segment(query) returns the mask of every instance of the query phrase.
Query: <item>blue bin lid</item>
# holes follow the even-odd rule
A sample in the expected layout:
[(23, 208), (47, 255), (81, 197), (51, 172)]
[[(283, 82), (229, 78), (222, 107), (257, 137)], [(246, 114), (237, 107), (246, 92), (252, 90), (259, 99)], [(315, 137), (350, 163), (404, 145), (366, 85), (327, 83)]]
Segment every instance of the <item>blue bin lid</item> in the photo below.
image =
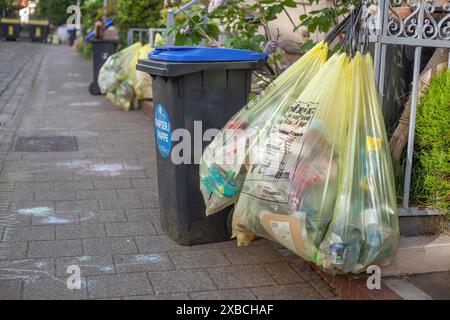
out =
[(106, 19), (105, 26), (106, 30), (107, 29), (113, 25), (114, 23), (112, 19)]
[(187, 46), (163, 46), (159, 47), (155, 47), (153, 51), (148, 56), (150, 60), (159, 60), (175, 62), (213, 62), (236, 61), (258, 61), (262, 60), (267, 61), (268, 55), (263, 53), (259, 53), (247, 50), (241, 50), (226, 48), (189, 47)]

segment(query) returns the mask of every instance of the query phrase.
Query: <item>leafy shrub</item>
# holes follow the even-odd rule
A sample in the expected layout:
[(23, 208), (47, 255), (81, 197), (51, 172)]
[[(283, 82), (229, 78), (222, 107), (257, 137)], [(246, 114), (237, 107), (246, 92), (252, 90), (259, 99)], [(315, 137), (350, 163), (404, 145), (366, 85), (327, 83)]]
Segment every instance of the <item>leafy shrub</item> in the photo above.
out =
[(74, 1), (68, 0), (41, 0), (37, 2), (37, 16), (40, 18), (47, 18), (51, 24), (56, 25), (60, 25), (65, 24), (69, 15), (66, 11), (69, 6), (74, 4)]
[(161, 27), (160, 21), (161, 17), (161, 12), (163, 5), (163, 0), (115, 0), (117, 9), (113, 18), (117, 26), (121, 33), (125, 34), (129, 28), (154, 28)]
[(87, 58), (91, 58), (92, 56), (93, 51), (92, 48), (92, 44), (88, 42), (84, 42), (82, 47), (82, 51), (81, 52), (83, 56)]
[(0, 0), (0, 13), (2, 16), (3, 12), (3, 11), (6, 7), (6, 0)]

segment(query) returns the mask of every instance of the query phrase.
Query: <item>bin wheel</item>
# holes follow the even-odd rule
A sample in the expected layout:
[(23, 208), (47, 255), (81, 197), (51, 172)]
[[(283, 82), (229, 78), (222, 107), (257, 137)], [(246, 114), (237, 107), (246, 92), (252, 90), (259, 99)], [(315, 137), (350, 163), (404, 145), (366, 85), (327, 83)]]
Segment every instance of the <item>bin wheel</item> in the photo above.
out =
[(232, 235), (232, 229), (233, 231), (232, 224), (233, 217), (234, 211), (234, 205), (231, 210), (229, 212), (227, 218), (227, 230), (230, 235)]
[(97, 83), (93, 82), (92, 82), (89, 87), (89, 91), (91, 95), (100, 95), (100, 89)]

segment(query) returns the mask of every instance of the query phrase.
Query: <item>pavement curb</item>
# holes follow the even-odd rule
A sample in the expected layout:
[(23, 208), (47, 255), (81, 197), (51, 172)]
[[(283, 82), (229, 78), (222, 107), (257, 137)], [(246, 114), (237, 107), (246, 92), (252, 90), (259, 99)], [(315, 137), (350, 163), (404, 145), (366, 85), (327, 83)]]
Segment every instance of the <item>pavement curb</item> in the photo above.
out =
[(310, 263), (311, 266), (316, 273), (329, 285), (334, 288), (343, 300), (403, 300), (401, 296), (396, 293), (387, 286), (383, 280), (381, 282), (381, 289), (370, 290), (367, 286), (367, 275), (331, 275), (319, 268), (314, 263)]

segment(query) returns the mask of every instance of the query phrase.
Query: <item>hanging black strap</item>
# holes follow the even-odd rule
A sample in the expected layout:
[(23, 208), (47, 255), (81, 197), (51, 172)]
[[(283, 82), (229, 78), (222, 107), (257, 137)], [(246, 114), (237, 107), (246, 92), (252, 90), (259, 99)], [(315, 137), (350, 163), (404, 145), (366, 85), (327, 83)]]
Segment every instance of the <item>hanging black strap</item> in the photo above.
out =
[(337, 25), (327, 36), (325, 40), (328, 44), (332, 43), (340, 33), (342, 33), (347, 26), (348, 26), (350, 21), (351, 15), (347, 15), (344, 20)]
[(356, 53), (356, 52), (360, 50), (360, 38), (364, 28), (363, 23), (362, 25), (363, 5), (361, 1), (356, 8), (351, 12), (349, 22), (350, 27), (345, 36), (341, 50), (348, 53), (352, 58)]

